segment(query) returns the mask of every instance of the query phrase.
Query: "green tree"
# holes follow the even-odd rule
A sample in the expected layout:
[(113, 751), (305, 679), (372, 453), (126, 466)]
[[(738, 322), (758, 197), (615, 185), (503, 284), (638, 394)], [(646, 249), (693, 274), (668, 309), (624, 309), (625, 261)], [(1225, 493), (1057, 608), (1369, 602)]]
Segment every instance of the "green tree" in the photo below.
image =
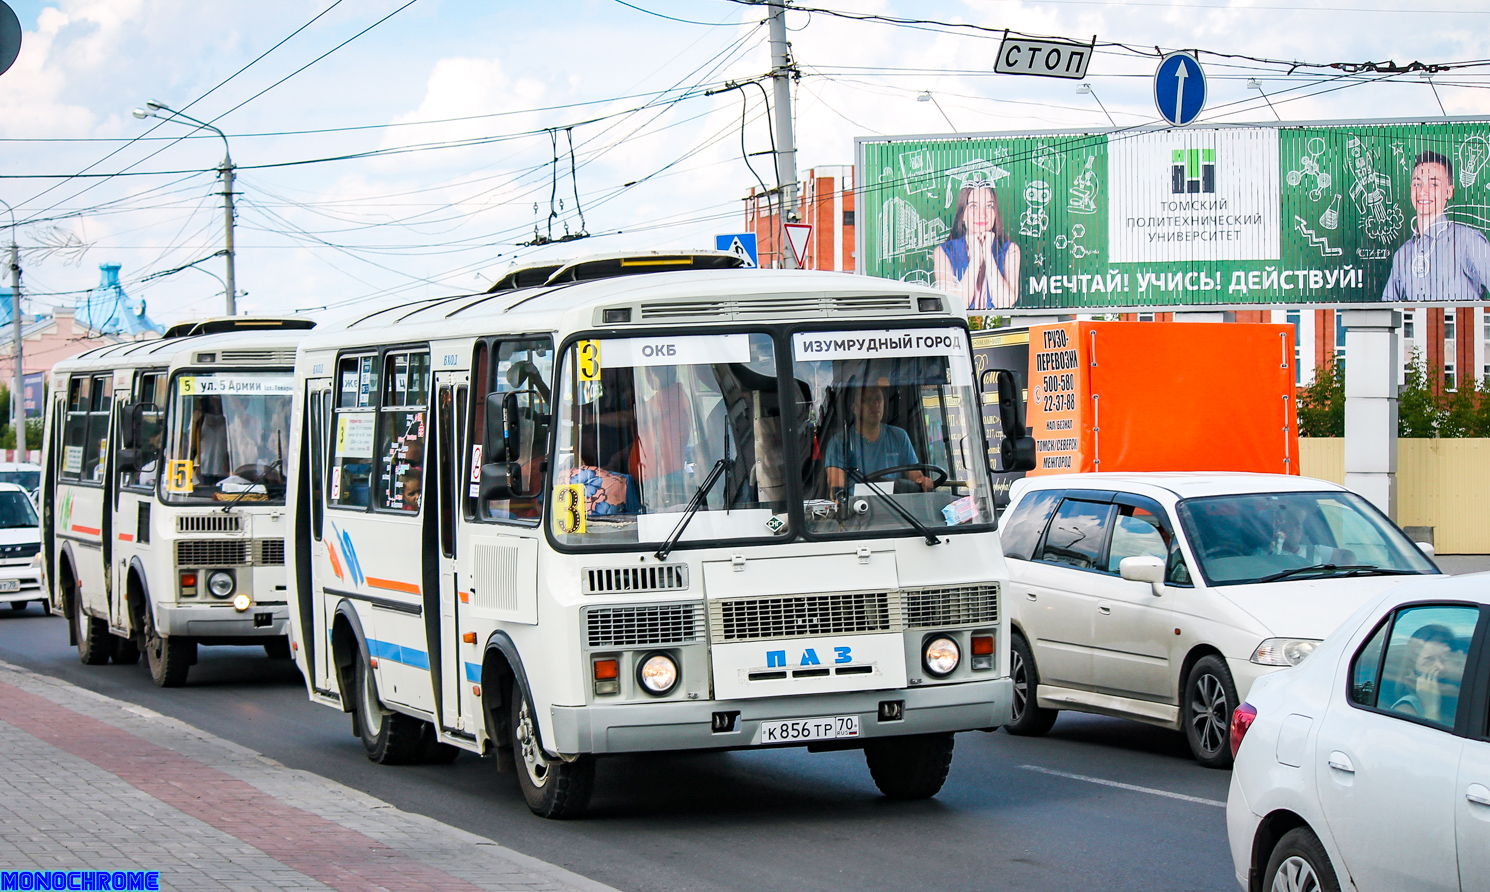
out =
[[(1404, 438), (1430, 438), (1440, 436), (1440, 431), (1448, 415), (1447, 400), (1433, 388), (1426, 364), (1420, 354), (1415, 351), (1410, 356), (1405, 370), (1404, 383), (1399, 391), (1398, 410), (1398, 436)], [(1460, 436), (1464, 434), (1449, 434)]]
[(1306, 437), (1344, 437), (1344, 375), (1343, 364), (1336, 363), (1316, 369), (1313, 382), (1299, 392), (1297, 398), (1299, 435)]

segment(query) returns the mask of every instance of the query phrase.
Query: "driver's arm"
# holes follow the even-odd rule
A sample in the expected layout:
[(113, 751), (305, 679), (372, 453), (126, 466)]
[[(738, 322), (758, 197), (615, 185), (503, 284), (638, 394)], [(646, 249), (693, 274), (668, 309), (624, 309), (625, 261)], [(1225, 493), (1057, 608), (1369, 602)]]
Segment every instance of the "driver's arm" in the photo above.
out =
[(929, 476), (917, 470), (907, 472), (906, 478), (919, 485), (923, 492), (930, 492), (933, 488), (933, 479)]
[(841, 490), (845, 488), (846, 482), (846, 476), (845, 471), (841, 468), (829, 466), (825, 468), (827, 481), (830, 491)]

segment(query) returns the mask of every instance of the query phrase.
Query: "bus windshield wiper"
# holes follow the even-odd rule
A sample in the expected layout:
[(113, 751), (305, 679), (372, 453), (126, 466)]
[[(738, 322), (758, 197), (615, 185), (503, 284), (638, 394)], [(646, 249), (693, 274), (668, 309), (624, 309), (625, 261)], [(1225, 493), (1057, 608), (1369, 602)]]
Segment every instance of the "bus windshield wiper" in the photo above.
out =
[(925, 538), (927, 545), (938, 545), (941, 541), (935, 534), (908, 511), (866, 478), (857, 468), (846, 469), (849, 476), (868, 487), (872, 493), (887, 505), (902, 519)]
[(730, 463), (728, 459), (722, 457), (714, 465), (705, 479), (695, 492), (679, 521), (666, 540), (654, 555), (660, 561), (665, 561), (695, 514), (702, 508), (709, 493), (722, 474), (728, 467)]
[(1331, 563), (1298, 567), (1282, 571), (1259, 578), (1256, 582), (1263, 583), (1282, 580), (1298, 575), (1309, 573), (1317, 573), (1361, 575), (1410, 575), (1398, 570), (1368, 564), (1338, 565)]

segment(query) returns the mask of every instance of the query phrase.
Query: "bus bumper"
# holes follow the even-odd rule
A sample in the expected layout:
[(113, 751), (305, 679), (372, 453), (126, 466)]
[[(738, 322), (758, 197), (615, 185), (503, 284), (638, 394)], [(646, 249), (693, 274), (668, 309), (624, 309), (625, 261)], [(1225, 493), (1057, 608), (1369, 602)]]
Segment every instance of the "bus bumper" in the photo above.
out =
[[(1013, 688), (1009, 677), (993, 680), (880, 691), (870, 691), (724, 701), (676, 701), (552, 708), (554, 735), (553, 747), (559, 754), (602, 754), (670, 750), (696, 750), (756, 746), (758, 727), (766, 721), (858, 715), (860, 735), (851, 740), (824, 741), (836, 745), (883, 737), (990, 729), (1007, 723), (1011, 719)], [(902, 720), (882, 722), (878, 720), (882, 701), (903, 701)], [(732, 731), (713, 732), (715, 713), (739, 712)]]
[(205, 640), (217, 638), (250, 638), (284, 636), (289, 633), (289, 614), (287, 605), (253, 605), (241, 612), (234, 609), (230, 604), (156, 605), (156, 617), (164, 636), (182, 635)]

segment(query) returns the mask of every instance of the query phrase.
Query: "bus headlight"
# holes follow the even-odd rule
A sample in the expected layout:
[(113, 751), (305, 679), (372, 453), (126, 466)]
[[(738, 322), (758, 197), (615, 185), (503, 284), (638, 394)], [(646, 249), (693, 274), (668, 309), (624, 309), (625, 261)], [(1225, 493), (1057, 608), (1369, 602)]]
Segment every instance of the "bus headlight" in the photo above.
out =
[(960, 649), (958, 645), (953, 639), (946, 637), (937, 637), (930, 640), (925, 647), (923, 660), (926, 671), (930, 674), (937, 677), (945, 677), (956, 669), (960, 661)]
[(639, 666), (637, 675), (638, 681), (644, 689), (653, 694), (663, 695), (669, 692), (676, 686), (679, 676), (678, 668), (674, 660), (666, 654), (653, 654), (645, 659)]
[(207, 578), (207, 586), (212, 595), (217, 598), (222, 599), (229, 597), (233, 593), (235, 586), (235, 581), (232, 573), (222, 570), (217, 570), (210, 573)]

